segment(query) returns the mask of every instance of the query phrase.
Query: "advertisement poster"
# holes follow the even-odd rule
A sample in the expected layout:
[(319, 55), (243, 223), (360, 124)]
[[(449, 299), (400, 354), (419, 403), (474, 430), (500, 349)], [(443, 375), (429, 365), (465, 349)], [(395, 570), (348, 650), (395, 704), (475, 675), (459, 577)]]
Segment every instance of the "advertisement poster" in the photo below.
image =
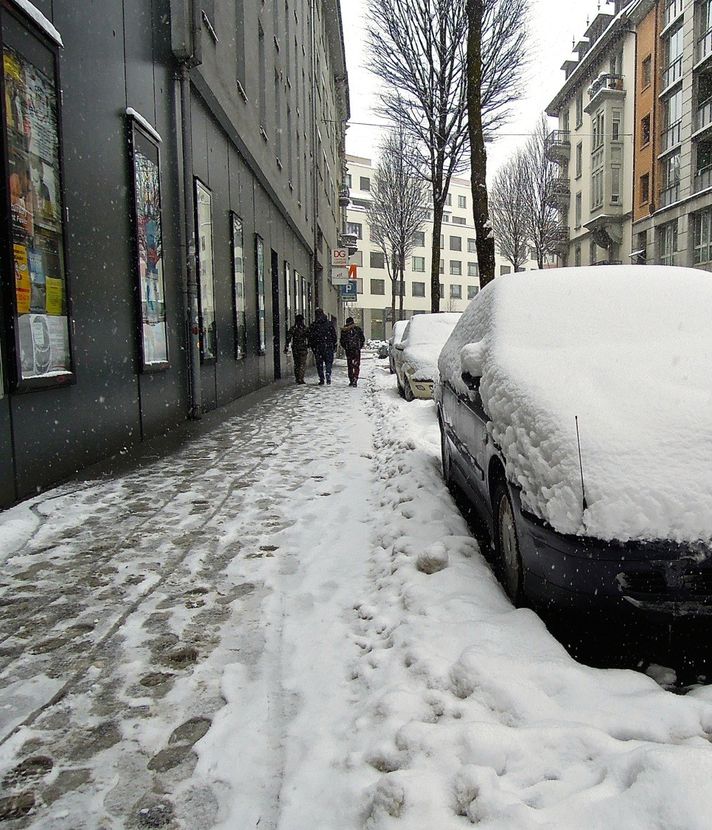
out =
[(166, 364), (168, 360), (167, 331), (164, 290), (159, 165), (136, 148), (134, 154), (135, 204), (137, 228), (139, 285), (141, 300), (143, 361), (146, 366)]
[(233, 270), (236, 336), (236, 358), (240, 359), (245, 356), (247, 343), (245, 292), (244, 255), (243, 226), (242, 220), (236, 215), (232, 213)]
[(5, 123), (8, 153), (9, 181), (15, 285), (15, 310), (19, 343), (20, 377), (24, 380), (71, 373), (69, 341), (69, 325), (64, 257), (57, 115), (57, 98), (54, 82), (13, 49), (5, 46), (3, 50), (3, 68), (5, 87)]
[(266, 352), (265, 308), (265, 284), (264, 261), (264, 243), (261, 237), (256, 236), (256, 265), (258, 312), (258, 320), (259, 352), (262, 354)]

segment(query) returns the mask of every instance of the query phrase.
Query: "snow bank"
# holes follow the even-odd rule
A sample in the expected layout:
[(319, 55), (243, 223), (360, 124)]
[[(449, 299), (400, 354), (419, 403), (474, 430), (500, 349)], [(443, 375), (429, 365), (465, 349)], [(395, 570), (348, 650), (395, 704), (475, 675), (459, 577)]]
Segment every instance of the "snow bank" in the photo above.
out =
[[(524, 506), (562, 532), (619, 540), (663, 538), (685, 543), (712, 539), (712, 328), (708, 311), (712, 306), (712, 277), (699, 270), (648, 266), (615, 266), (562, 269), (509, 275), (490, 284), (470, 306), (441, 354), (439, 372), (464, 394), (470, 394), (460, 376), (483, 365), (480, 393), (491, 422), (491, 434), (506, 456), (508, 476), (521, 487)], [(574, 416), (578, 416), (588, 509), (583, 513)]]
[(418, 380), (438, 380), (437, 364), (439, 355), (441, 350), (461, 316), (460, 313), (419, 314), (411, 318), (404, 342), (404, 359), (414, 370), (413, 379)]

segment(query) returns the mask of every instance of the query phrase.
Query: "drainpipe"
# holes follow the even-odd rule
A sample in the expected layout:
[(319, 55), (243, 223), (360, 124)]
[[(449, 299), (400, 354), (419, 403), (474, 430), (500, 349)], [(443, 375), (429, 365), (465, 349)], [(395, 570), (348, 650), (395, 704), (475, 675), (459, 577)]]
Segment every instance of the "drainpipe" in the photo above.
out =
[(318, 192), (318, 160), (317, 134), (316, 87), (317, 82), (316, 75), (316, 0), (310, 0), (310, 38), (311, 60), (311, 107), (312, 129), (312, 150), (313, 154), (312, 175), (312, 192), (313, 196), (312, 213), (314, 234), (313, 239), (313, 258), (312, 269), (314, 285), (314, 301), (315, 307), (323, 306), (324, 300), (321, 294), (317, 273), (319, 227)]
[(189, 380), (189, 419), (200, 419), (202, 415), (202, 393), (199, 347), (198, 289), (195, 229), (195, 210), (193, 180), (190, 69), (201, 63), (201, 28), (200, 11), (192, 0), (171, 0), (171, 42), (172, 50), (179, 63), (181, 150), (182, 156), (180, 160), (183, 178), (183, 219), (184, 223), (181, 255), (185, 318), (186, 322)]

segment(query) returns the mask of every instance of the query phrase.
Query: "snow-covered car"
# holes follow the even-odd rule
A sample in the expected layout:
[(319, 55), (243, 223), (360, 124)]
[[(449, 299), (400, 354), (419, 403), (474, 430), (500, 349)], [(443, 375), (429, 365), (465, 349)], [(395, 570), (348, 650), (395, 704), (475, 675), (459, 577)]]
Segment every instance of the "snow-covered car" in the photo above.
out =
[(394, 323), (391, 336), (388, 341), (389, 351), (389, 369), (391, 374), (395, 374), (395, 346), (401, 341), (404, 332), (408, 324), (409, 320), (399, 320)]
[(658, 266), (606, 266), (547, 270), (497, 278), (474, 298), (439, 356), (440, 383), (436, 391), (444, 479), (459, 484), (489, 527), (503, 586), (515, 603), (525, 599), (537, 606), (634, 608), (674, 615), (712, 613), (712, 278), (704, 271)]
[(394, 362), (398, 389), (408, 402), (415, 398), (428, 399), (432, 397), (433, 387), (438, 378), (438, 358), (440, 351), (461, 316), (461, 313), (443, 313), (439, 314), (419, 314), (413, 316), (406, 326), (401, 339), (395, 346)]

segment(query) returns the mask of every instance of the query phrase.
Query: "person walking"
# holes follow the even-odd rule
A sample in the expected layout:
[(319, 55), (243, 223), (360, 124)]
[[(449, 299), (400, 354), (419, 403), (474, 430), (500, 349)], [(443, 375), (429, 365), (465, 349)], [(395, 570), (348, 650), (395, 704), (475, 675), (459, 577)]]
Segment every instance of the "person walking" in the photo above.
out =
[(353, 387), (357, 386), (359, 375), (361, 354), (361, 350), (365, 343), (365, 339), (362, 329), (356, 325), (353, 317), (348, 317), (344, 325), (341, 330), (340, 343), (344, 349), (346, 354), (349, 381), (349, 385)]
[(295, 324), (291, 327), (287, 333), (286, 344), (283, 352), (287, 353), (291, 344), (294, 366), (295, 383), (299, 384), (305, 384), (304, 376), (309, 347), (309, 331), (305, 324), (303, 315), (299, 314), (295, 318)]
[(309, 344), (314, 354), (319, 380), (319, 385), (330, 385), (334, 356), (337, 340), (335, 328), (322, 309), (318, 307), (315, 312), (315, 319), (309, 328)]

